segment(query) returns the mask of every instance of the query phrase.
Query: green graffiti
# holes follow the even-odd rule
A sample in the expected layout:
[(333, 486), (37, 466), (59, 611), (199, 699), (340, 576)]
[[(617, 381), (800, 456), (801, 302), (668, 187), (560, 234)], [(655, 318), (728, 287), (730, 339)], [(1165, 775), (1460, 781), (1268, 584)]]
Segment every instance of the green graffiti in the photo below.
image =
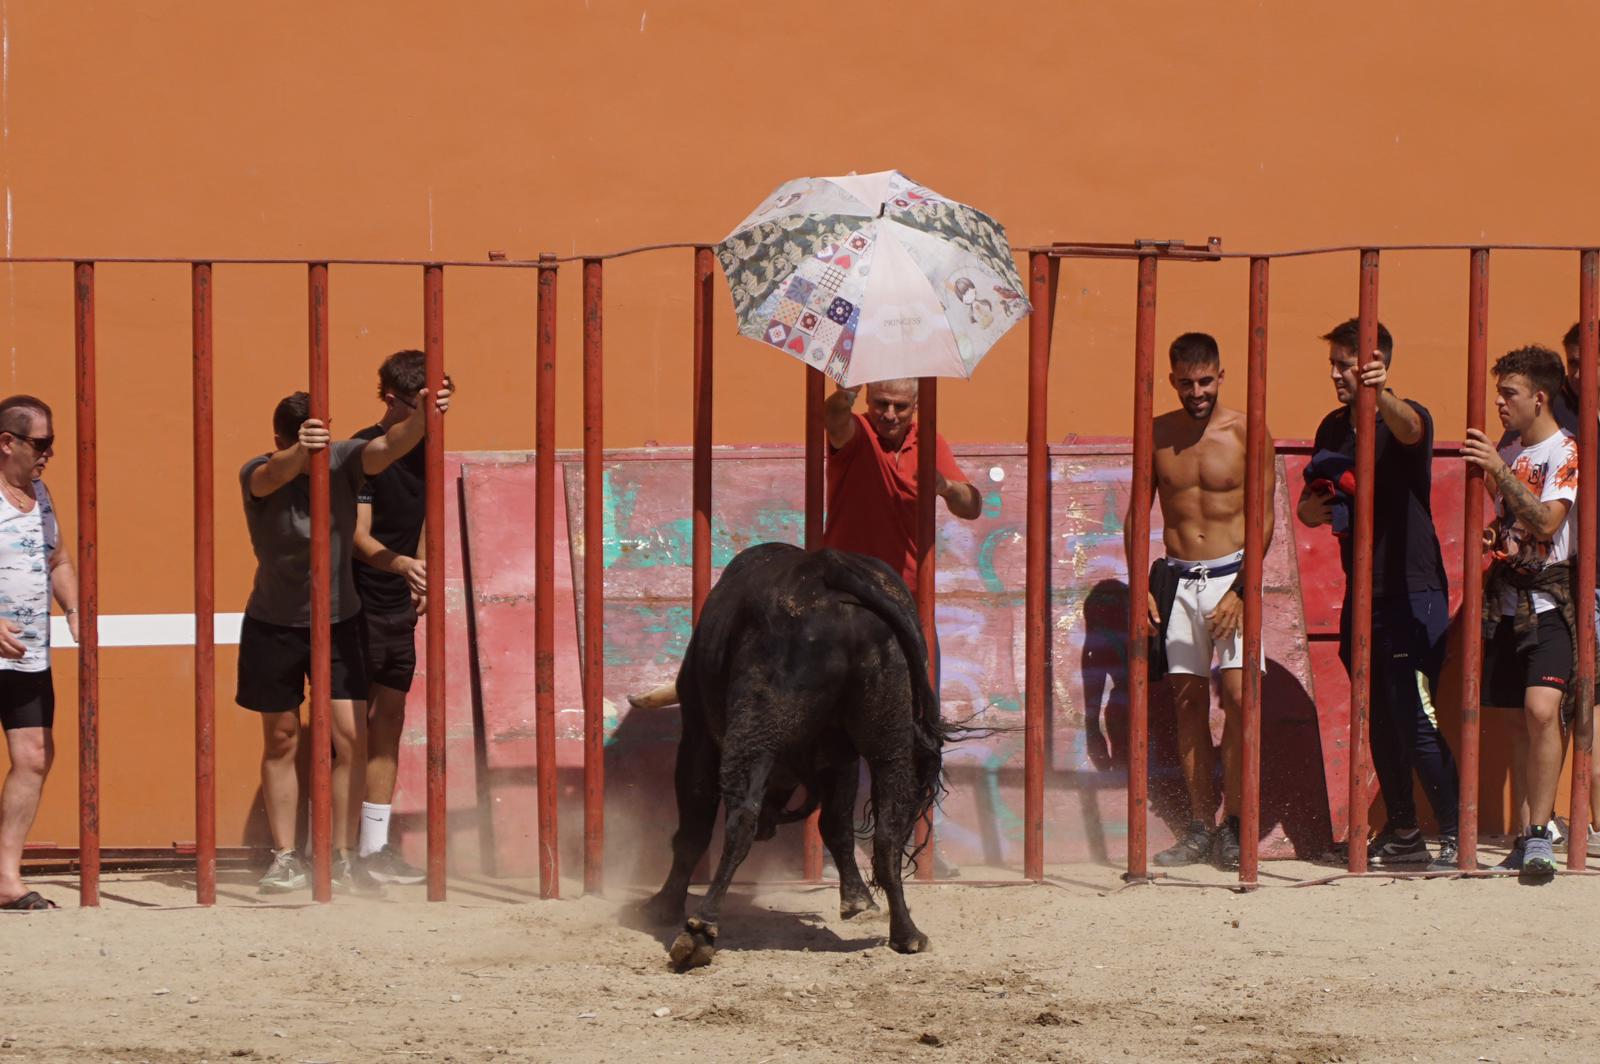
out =
[[(640, 489), (637, 482), (619, 484), (609, 471), (603, 481), (604, 523), (603, 559), (606, 568), (636, 569), (691, 566), (693, 557), (693, 518), (677, 518), (652, 526), (635, 526), (634, 518)], [(720, 514), (711, 515), (711, 559), (713, 567), (725, 567), (739, 551), (760, 542), (786, 542), (798, 545), (804, 541), (804, 513), (786, 506), (757, 509), (749, 526), (734, 531)]]
[(977, 569), (986, 591), (996, 594), (1004, 594), (1006, 589), (995, 568), (994, 557), (997, 550), (1003, 541), (1014, 539), (1019, 534), (1015, 526), (1005, 526), (993, 530), (985, 537), (980, 547), (977, 558)]
[[(685, 654), (692, 631), (692, 609), (688, 606), (629, 606), (611, 605), (607, 612), (626, 610), (638, 618), (637, 624), (619, 623), (609, 618), (604, 628), (605, 641), (603, 654), (606, 666), (621, 666), (647, 664), (676, 666)], [(627, 638), (626, 645), (616, 642), (617, 637)]]

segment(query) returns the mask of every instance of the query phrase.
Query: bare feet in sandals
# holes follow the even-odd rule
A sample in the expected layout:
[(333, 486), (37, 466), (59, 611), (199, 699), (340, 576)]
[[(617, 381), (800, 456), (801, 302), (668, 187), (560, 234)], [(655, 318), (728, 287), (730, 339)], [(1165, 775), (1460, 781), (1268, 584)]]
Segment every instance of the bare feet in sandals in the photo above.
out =
[(56, 904), (44, 898), (37, 891), (30, 891), (6, 903), (0, 903), (0, 912), (27, 912), (53, 910), (59, 908)]

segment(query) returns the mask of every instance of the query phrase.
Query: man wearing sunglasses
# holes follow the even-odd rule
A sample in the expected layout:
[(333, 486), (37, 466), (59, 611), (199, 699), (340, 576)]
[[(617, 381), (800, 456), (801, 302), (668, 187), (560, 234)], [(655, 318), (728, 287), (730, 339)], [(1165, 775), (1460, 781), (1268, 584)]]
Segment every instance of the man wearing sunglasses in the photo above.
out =
[(50, 407), (37, 398), (20, 394), (0, 401), (0, 714), (11, 764), (0, 793), (0, 911), (39, 911), (57, 907), (22, 883), (20, 865), (25, 840), (34, 820), (54, 753), (52, 733), (55, 704), (50, 666), (50, 603), (52, 596), (63, 607), (72, 637), (78, 636), (78, 584), (72, 561), (65, 550), (49, 492), (41, 478), (54, 449)]

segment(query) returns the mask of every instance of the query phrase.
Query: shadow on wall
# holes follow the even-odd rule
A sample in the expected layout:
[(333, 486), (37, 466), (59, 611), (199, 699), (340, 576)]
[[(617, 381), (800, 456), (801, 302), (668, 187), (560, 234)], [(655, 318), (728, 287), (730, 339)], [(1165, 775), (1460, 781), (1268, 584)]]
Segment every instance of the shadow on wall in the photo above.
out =
[[(1269, 659), (1262, 687), (1260, 837), (1265, 840), (1279, 827), (1299, 859), (1324, 855), (1332, 844), (1332, 831), (1324, 783), (1324, 765), (1315, 702), (1293, 674), (1275, 660)], [(1129, 589), (1123, 581), (1106, 578), (1095, 585), (1083, 602), (1084, 639), (1080, 665), (1085, 702), (1085, 743), (1092, 765), (1103, 773), (1127, 774), (1130, 758), (1128, 734), (1128, 660)], [(1175, 706), (1167, 683), (1155, 682), (1149, 689), (1149, 799), (1151, 812), (1175, 832), (1188, 825), (1189, 802), (1178, 759)], [(1219, 703), (1212, 708), (1213, 736), (1220, 735), (1222, 715)], [(1219, 795), (1222, 785), (1219, 747), (1214, 784)]]

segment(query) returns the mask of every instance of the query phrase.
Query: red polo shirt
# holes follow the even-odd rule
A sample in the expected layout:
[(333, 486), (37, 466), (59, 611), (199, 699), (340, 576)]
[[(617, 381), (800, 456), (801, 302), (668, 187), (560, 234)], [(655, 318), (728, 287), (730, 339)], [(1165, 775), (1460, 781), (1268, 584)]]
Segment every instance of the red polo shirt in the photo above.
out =
[[(855, 414), (855, 432), (844, 448), (830, 449), (826, 465), (827, 491), (827, 517), (822, 546), (875, 556), (899, 571), (910, 589), (915, 593), (918, 567), (916, 536), (918, 444), (918, 424), (913, 422), (899, 451), (887, 451), (863, 414)], [(967, 481), (942, 435), (936, 437), (938, 471), (951, 483)]]

